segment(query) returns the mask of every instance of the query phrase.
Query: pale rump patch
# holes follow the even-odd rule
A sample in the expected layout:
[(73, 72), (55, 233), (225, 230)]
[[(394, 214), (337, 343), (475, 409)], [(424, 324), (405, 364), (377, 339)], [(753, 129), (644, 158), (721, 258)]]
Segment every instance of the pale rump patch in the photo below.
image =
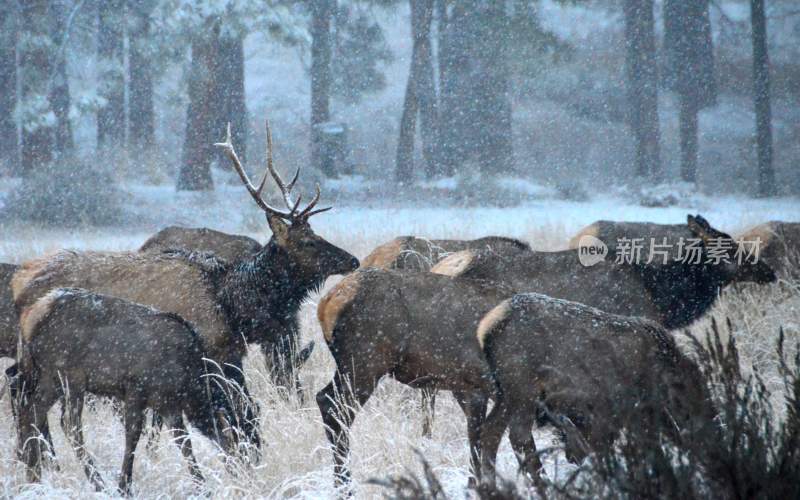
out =
[(769, 246), (772, 239), (776, 236), (775, 229), (775, 223), (770, 222), (768, 223), (760, 224), (746, 231), (737, 238), (739, 240), (750, 241), (754, 242), (758, 239), (760, 239), (759, 250), (762, 251)]
[(475, 252), (471, 250), (465, 250), (463, 251), (454, 253), (445, 258), (431, 268), (430, 272), (437, 274), (448, 276), (457, 276), (461, 274), (467, 269), (474, 259)]
[(376, 247), (369, 255), (362, 260), (361, 268), (370, 268), (391, 269), (395, 267), (396, 262), (403, 250), (403, 244), (406, 238), (395, 238), (395, 239)]
[(321, 299), (318, 305), (317, 312), (318, 319), (321, 325), (326, 342), (330, 343), (333, 339), (333, 331), (337, 323), (339, 316), (345, 307), (349, 305), (354, 299), (359, 288), (361, 276), (356, 272), (347, 276), (340, 282)]
[(39, 258), (30, 260), (23, 263), (14, 275), (11, 281), (12, 292), (15, 302), (22, 293), (28, 285), (28, 284), (45, 270), (53, 257), (51, 254)]
[(509, 299), (502, 302), (486, 314), (479, 323), (477, 330), (477, 338), (482, 350), (484, 347), (485, 339), (494, 332), (496, 326), (507, 318), (511, 311), (511, 303)]
[(63, 289), (54, 289), (38, 300), (34, 304), (23, 311), (20, 318), (22, 338), (25, 343), (31, 342), (36, 326), (50, 313), (55, 302), (66, 293)]
[(596, 222), (583, 228), (570, 239), (569, 245), (568, 249), (577, 249), (579, 246), (579, 242), (583, 236), (592, 236), (599, 239), (599, 235), (600, 229), (599, 224)]

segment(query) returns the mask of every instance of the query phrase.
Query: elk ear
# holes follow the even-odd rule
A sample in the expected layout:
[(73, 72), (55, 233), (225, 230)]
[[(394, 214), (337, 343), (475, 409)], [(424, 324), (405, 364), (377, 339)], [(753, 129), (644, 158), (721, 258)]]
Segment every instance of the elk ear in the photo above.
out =
[(272, 232), (274, 237), (279, 245), (284, 245), (288, 240), (288, 236), (289, 227), (287, 223), (281, 218), (276, 216), (268, 215), (267, 218), (268, 224)]
[(705, 241), (713, 236), (708, 231), (709, 227), (708, 222), (701, 216), (697, 216), (687, 215), (687, 225), (694, 235), (701, 239)]
[(310, 341), (308, 345), (307, 345), (297, 354), (296, 358), (295, 363), (298, 368), (302, 367), (309, 358), (314, 349), (315, 345), (314, 341)]

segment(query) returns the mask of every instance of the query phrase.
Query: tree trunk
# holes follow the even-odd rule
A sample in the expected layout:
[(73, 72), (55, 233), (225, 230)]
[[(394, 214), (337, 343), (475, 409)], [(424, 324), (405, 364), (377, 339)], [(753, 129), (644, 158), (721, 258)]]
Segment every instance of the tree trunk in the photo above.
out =
[(440, 127), (442, 150), (442, 160), (445, 171), (454, 172), (457, 166), (473, 160), (484, 174), (511, 170), (513, 154), (512, 146), (511, 109), (509, 97), (509, 71), (506, 59), (505, 48), (507, 42), (508, 24), (504, 2), (484, 2), (480, 0), (470, 0), (453, 3), (449, 16), (444, 44), (441, 48), (446, 60), (441, 88)]
[(18, 34), (17, 28), (18, 24), (16, 9), (12, 7), (0, 9), (0, 89), (3, 89), (0, 93), (0, 167), (5, 166), (8, 172), (14, 174), (19, 171), (19, 155), (18, 132), (17, 124), (14, 115), (17, 97), (17, 72), (16, 49)]
[(758, 159), (758, 183), (760, 196), (773, 196), (777, 193), (773, 163), (773, 146), (771, 118), (771, 104), (769, 64), (769, 59), (767, 46), (766, 19), (764, 9), (764, 0), (751, 0), (751, 20), (752, 26), (754, 98), (756, 118), (756, 136)]
[(626, 43), (626, 78), (629, 108), (629, 123), (636, 142), (636, 172), (641, 177), (659, 181), (662, 177), (660, 158), (660, 134), (658, 118), (658, 96), (657, 67), (655, 51), (653, 0), (624, 0), (625, 35)]
[(430, 28), (433, 11), (433, 0), (410, 0), (413, 44), (411, 62), (405, 97), (396, 157), (396, 168), (395, 177), (397, 182), (408, 183), (413, 179), (414, 160), (413, 155), (417, 113), (420, 108), (423, 80), (429, 80), (423, 84), (431, 85), (430, 75), (423, 75), (427, 69), (423, 67), (427, 63), (430, 67)]
[(52, 157), (54, 125), (53, 114), (49, 99), (49, 81), (51, 76), (50, 53), (53, 48), (53, 44), (49, 37), (48, 14), (48, 3), (38, 2), (20, 2), (22, 26), (19, 58), (20, 62), (22, 125), (21, 167), (23, 175), (28, 175), (33, 169), (50, 162)]
[(698, 146), (698, 114), (700, 110), (716, 103), (717, 89), (714, 67), (713, 43), (709, 15), (709, 0), (664, 0), (664, 50), (666, 57), (666, 71), (664, 77), (665, 84), (677, 93), (680, 106), (681, 162), (681, 176), (684, 181), (695, 183), (697, 178)]
[(435, 0), (425, 0), (425, 7), (428, 11), (426, 23), (420, 27), (424, 28), (423, 35), (425, 42), (420, 49), (420, 71), (417, 86), (417, 91), (420, 119), (420, 128), (422, 144), (422, 151), (426, 169), (426, 177), (430, 179), (441, 174), (438, 159), (439, 127), (439, 106), (433, 62), (431, 27), (434, 9)]
[(74, 153), (74, 143), (70, 115), (71, 98), (67, 72), (65, 40), (67, 16), (67, 8), (63, 1), (55, 0), (50, 3), (50, 18), (51, 39), (54, 45), (53, 58), (53, 68), (54, 73), (51, 78), (51, 85), (49, 97), (56, 119), (54, 152), (56, 158), (68, 156)]
[(124, 31), (123, 27), (124, 13), (124, 0), (106, 0), (98, 3), (98, 43), (97, 47), (99, 59), (104, 68), (100, 77), (100, 94), (106, 101), (105, 105), (97, 112), (97, 142), (99, 148), (111, 148), (123, 146), (125, 135), (124, 74), (123, 54), (124, 48)]
[(210, 166), (213, 156), (213, 143), (221, 141), (221, 137), (214, 137), (215, 128), (212, 122), (216, 116), (214, 99), (216, 95), (215, 70), (220, 26), (217, 20), (209, 22), (193, 41), (191, 47), (191, 65), (188, 89), (189, 102), (186, 119), (186, 128), (182, 159), (177, 184), (177, 190), (211, 190), (213, 186), (210, 170)]
[(681, 161), (681, 177), (683, 181), (694, 183), (696, 182), (697, 161), (698, 153), (698, 110), (696, 104), (696, 100), (685, 95), (679, 95), (680, 107), (679, 119), (680, 139)]
[[(217, 73), (215, 79), (217, 100), (215, 108), (219, 113), (212, 126), (216, 135), (220, 138), (224, 137), (227, 123), (231, 123), (232, 137), (237, 153), (244, 164), (246, 164), (246, 152), (248, 128), (247, 112), (245, 100), (244, 53), (243, 36), (233, 33), (221, 35), (219, 45), (219, 55), (215, 66)], [(224, 165), (227, 161), (223, 156), (219, 156)]]
[[(329, 107), (332, 77), (331, 72), (331, 20), (335, 7), (335, 0), (312, 0), (311, 5), (311, 72), (311, 164), (320, 170), (325, 162), (321, 157), (321, 136), (316, 125), (329, 121), (330, 117)], [(333, 175), (333, 172), (323, 172), (327, 175)]]
[(452, 68), (458, 45), (458, 41), (453, 39), (451, 35), (453, 28), (451, 20), (452, 15), (448, 6), (448, 0), (436, 0), (437, 26), (437, 63), (439, 75), (439, 100), (438, 107), (439, 130), (436, 157), (439, 175), (446, 176), (451, 176), (455, 174), (456, 162), (455, 131), (449, 128), (450, 124), (454, 123), (457, 104), (455, 97), (455, 83), (448, 68)]
[(149, 153), (155, 145), (155, 120), (153, 96), (154, 92), (153, 72), (149, 45), (152, 41), (150, 34), (151, 25), (150, 8), (147, 4), (137, 1), (129, 0), (127, 4), (130, 28), (128, 50), (129, 78), (129, 101), (128, 105), (129, 127), (129, 146), (136, 155)]

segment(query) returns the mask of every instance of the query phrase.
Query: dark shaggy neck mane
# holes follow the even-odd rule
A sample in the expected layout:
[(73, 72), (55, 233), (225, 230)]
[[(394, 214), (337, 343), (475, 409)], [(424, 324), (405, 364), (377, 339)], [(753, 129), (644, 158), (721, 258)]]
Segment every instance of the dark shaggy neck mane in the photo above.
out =
[(686, 327), (707, 312), (715, 302), (721, 289), (731, 281), (723, 277), (721, 272), (711, 265), (700, 264), (696, 265), (674, 262), (666, 265), (642, 268), (641, 273), (644, 283), (656, 306), (661, 313), (664, 326), (669, 329)]
[(221, 281), (218, 291), (219, 301), (223, 308), (232, 331), (238, 335), (242, 335), (250, 342), (276, 341), (286, 335), (294, 336), (297, 331), (297, 312), (308, 295), (321, 287), (324, 277), (312, 281), (304, 280), (287, 253), (271, 240), (259, 253), (232, 266)]

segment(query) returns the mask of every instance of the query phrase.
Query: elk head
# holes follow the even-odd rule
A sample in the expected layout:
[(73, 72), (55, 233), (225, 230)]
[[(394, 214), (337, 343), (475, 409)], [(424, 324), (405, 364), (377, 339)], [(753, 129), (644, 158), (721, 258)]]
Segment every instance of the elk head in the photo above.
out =
[(706, 250), (715, 245), (719, 248), (724, 248), (728, 258), (716, 266), (722, 280), (729, 282), (753, 282), (761, 284), (774, 282), (777, 278), (775, 271), (765, 262), (758, 260), (757, 253), (750, 254), (743, 248), (739, 249), (739, 244), (728, 234), (713, 228), (705, 218), (699, 215), (687, 215), (687, 226), (697, 237), (701, 239)]
[[(293, 202), (291, 193), (299, 176), (300, 168), (297, 169), (291, 181), (287, 185), (275, 169), (273, 163), (271, 130), (267, 121), (266, 125), (267, 145), (267, 167), (258, 186), (254, 186), (247, 175), (234, 149), (231, 139), (230, 123), (228, 124), (226, 142), (214, 145), (224, 148), (241, 180), (256, 203), (265, 213), (272, 235), (270, 242), (286, 255), (286, 265), (290, 267), (294, 277), (301, 282), (323, 280), (331, 275), (348, 273), (358, 268), (360, 262), (353, 255), (329, 242), (315, 233), (309, 223), (309, 217), (329, 210), (333, 207), (314, 209), (320, 198), (320, 188), (317, 184), (315, 195), (305, 208), (299, 209), (302, 196), (298, 195)], [(278, 184), (287, 210), (282, 210), (271, 206), (264, 201), (261, 194), (269, 176)]]

